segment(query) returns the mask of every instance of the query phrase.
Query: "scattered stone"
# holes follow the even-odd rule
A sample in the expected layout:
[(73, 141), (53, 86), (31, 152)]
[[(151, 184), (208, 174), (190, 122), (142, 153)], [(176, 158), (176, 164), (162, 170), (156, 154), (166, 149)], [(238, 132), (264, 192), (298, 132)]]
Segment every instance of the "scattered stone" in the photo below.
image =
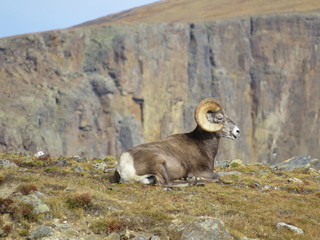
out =
[(39, 226), (38, 228), (31, 232), (30, 237), (29, 235), (28, 239), (33, 240), (42, 238), (47, 237), (54, 236), (55, 234), (55, 232), (53, 228), (43, 225)]
[(275, 190), (280, 190), (280, 187), (277, 186), (265, 185), (263, 186), (262, 187), (263, 192), (264, 191)]
[(261, 239), (255, 238), (249, 238), (245, 236), (244, 236), (239, 239), (241, 240), (259, 240)]
[(8, 160), (0, 159), (0, 166), (1, 166), (6, 169), (9, 168), (17, 168), (18, 166), (14, 163)]
[(152, 240), (161, 240), (160, 237), (154, 235), (149, 239)]
[(73, 156), (72, 158), (76, 160), (78, 162), (84, 162), (88, 159), (84, 156)]
[(313, 168), (319, 170), (320, 170), (320, 160), (318, 159), (313, 158), (308, 155), (299, 155), (301, 156), (294, 157), (287, 160), (278, 164), (272, 166), (273, 169), (276, 170), (282, 170), (291, 171), (295, 169), (301, 168), (308, 169)]
[(232, 168), (240, 166), (243, 166), (244, 165), (242, 161), (239, 159), (235, 159), (233, 160), (216, 160), (215, 163), (215, 167), (219, 167), (226, 168), (230, 167)]
[(95, 163), (93, 164), (94, 168), (96, 168), (98, 170), (106, 171), (104, 170), (107, 169), (107, 164), (102, 162), (103, 163)]
[(285, 222), (280, 222), (276, 224), (277, 229), (279, 230), (284, 229), (284, 228), (289, 230), (297, 234), (304, 234), (304, 231), (302, 229), (292, 225), (284, 223)]
[(115, 168), (107, 167), (104, 169), (104, 173), (111, 173), (112, 171), (112, 174), (115, 170)]
[(55, 229), (62, 230), (68, 229), (72, 227), (70, 224), (65, 223), (61, 223), (60, 224), (59, 219), (54, 219), (54, 223), (53, 221), (52, 225)]
[(216, 173), (220, 176), (218, 177), (223, 177), (233, 175), (241, 175), (242, 173), (238, 171), (230, 171), (226, 172), (218, 172)]
[[(172, 191), (174, 189), (184, 188), (189, 187), (198, 186), (196, 187), (201, 187), (205, 186), (205, 181), (199, 180), (201, 181), (189, 181), (191, 182), (187, 181), (188, 182), (183, 181), (179, 182), (179, 181), (174, 182), (172, 185), (167, 185), (167, 186), (163, 188), (166, 191)], [(218, 181), (213, 181), (216, 182)]]
[(251, 184), (248, 184), (249, 187), (254, 188), (258, 188), (263, 189), (263, 187), (260, 183), (256, 182), (252, 182)]
[(200, 217), (195, 221), (178, 228), (177, 231), (181, 233), (181, 240), (188, 240), (192, 239), (203, 240), (234, 240), (234, 239), (226, 229), (223, 222), (219, 219), (210, 217)]
[(263, 176), (267, 174), (267, 172), (261, 170), (261, 171), (256, 172), (257, 175)]
[(290, 178), (286, 181), (290, 183), (294, 183), (303, 184), (303, 181), (297, 178)]
[(132, 239), (135, 240), (150, 240), (152, 236), (152, 234), (146, 233), (139, 233)]
[(124, 235), (126, 239), (128, 239), (134, 236), (134, 232), (128, 229), (126, 229)]
[(58, 235), (60, 236), (51, 236), (40, 238), (40, 240), (80, 240), (77, 238), (72, 238), (74, 237), (69, 238), (63, 235)]
[(56, 165), (64, 167), (68, 166), (68, 160), (66, 159), (62, 159), (64, 160), (58, 161), (60, 162)]
[(110, 234), (105, 238), (103, 239), (107, 240), (120, 240), (121, 239), (119, 234), (114, 232)]
[(37, 191), (33, 193), (32, 194), (19, 196), (15, 196), (13, 197), (21, 201), (32, 205), (34, 209), (31, 211), (35, 214), (37, 214), (46, 213), (50, 211), (50, 208), (39, 198), (43, 196), (43, 194)]
[(215, 164), (214, 162), (215, 167), (219, 167), (226, 168), (228, 167), (228, 162), (231, 160), (215, 160)]
[(77, 166), (72, 169), (76, 172), (84, 172), (84, 170), (81, 166)]

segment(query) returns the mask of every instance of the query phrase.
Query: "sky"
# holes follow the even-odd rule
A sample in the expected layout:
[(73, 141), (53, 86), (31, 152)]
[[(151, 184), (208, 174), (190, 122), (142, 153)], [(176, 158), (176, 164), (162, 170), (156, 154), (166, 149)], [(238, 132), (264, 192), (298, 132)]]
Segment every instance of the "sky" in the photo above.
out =
[(91, 20), (111, 14), (130, 9), (136, 7), (155, 2), (158, 0), (1, 0), (0, 29), (0, 38), (10, 36), (43, 31), (65, 28), (69, 27)]

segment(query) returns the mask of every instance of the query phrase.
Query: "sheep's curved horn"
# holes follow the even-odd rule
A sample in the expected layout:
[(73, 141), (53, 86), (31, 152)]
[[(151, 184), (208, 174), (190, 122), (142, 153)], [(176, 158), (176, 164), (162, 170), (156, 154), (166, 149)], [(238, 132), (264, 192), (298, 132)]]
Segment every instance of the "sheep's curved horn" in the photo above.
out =
[(200, 127), (204, 130), (210, 132), (216, 132), (218, 131), (223, 127), (224, 123), (214, 123), (209, 121), (207, 117), (207, 113), (216, 113), (221, 112), (224, 116), (224, 112), (222, 106), (213, 98), (207, 98), (203, 100), (199, 103), (199, 104), (195, 110), (195, 120)]

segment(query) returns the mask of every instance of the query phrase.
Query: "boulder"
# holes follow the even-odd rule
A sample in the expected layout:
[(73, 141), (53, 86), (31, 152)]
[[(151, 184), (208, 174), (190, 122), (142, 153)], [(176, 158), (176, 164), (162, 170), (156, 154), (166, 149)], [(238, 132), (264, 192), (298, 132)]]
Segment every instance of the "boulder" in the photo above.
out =
[(276, 224), (277, 229), (279, 230), (283, 229), (287, 229), (297, 234), (304, 234), (304, 231), (302, 229), (292, 225), (284, 223), (285, 222), (280, 222)]
[(104, 239), (107, 240), (120, 240), (121, 239), (119, 234), (114, 232), (110, 234)]
[(35, 214), (39, 214), (46, 213), (50, 211), (50, 208), (44, 202), (41, 198), (43, 198), (43, 194), (42, 194), (39, 192), (35, 192), (33, 193), (28, 195), (16, 196), (13, 197), (25, 203), (30, 204), (34, 207), (33, 208), (32, 212)]
[(14, 163), (8, 160), (2, 159), (0, 159), (0, 165), (1, 167), (6, 169), (7, 168), (17, 168), (18, 166)]
[(29, 237), (27, 238), (30, 240), (34, 240), (43, 238), (48, 237), (54, 236), (55, 234), (55, 230), (49, 226), (41, 225), (33, 231), (31, 233)]
[(274, 170), (282, 170), (291, 171), (295, 169), (301, 168), (308, 169), (313, 168), (319, 170), (320, 170), (320, 160), (315, 158), (310, 157), (309, 155), (299, 155), (301, 156), (294, 157), (280, 163), (272, 166)]
[(234, 240), (234, 239), (230, 234), (225, 227), (223, 222), (219, 219), (210, 217), (201, 217), (196, 220), (179, 228), (178, 230), (181, 234), (181, 240), (191, 240), (189, 239), (198, 240)]

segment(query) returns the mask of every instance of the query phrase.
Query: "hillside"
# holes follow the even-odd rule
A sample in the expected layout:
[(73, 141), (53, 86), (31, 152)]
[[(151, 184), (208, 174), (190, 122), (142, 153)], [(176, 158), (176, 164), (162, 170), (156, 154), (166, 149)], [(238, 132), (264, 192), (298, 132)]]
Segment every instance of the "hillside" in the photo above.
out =
[(283, 0), (272, 0), (270, 1), (258, 0), (199, 0), (195, 1), (191, 0), (163, 0), (147, 5), (110, 15), (80, 24), (79, 26), (103, 25), (135, 23), (159, 23), (168, 22), (175, 23), (182, 22), (187, 23), (196, 22), (213, 21), (234, 18), (244, 18), (253, 16), (277, 14), (287, 14), (308, 12), (320, 10), (320, 2), (316, 0), (293, 0), (289, 1)]
[[(279, 240), (287, 239), (298, 240), (316, 240), (320, 238), (320, 233), (318, 229), (320, 218), (320, 206), (319, 171), (309, 168), (298, 168), (292, 171), (273, 169), (266, 165), (243, 165), (238, 161), (226, 166), (217, 168), (222, 180), (218, 183), (206, 183), (188, 187), (145, 186), (138, 184), (117, 184), (110, 182), (115, 159), (109, 156), (103, 159), (87, 159), (79, 156), (54, 158), (48, 157), (39, 159), (28, 153), (9, 153), (0, 155), (0, 236), (9, 240), (14, 239), (74, 239), (98, 240), (102, 239), (113, 240), (117, 239), (148, 240), (170, 239), (174, 240), (191, 239), (210, 239), (214, 234), (218, 234), (222, 240), (268, 239)], [(279, 226), (281, 222), (292, 225), (300, 229), (298, 234), (291, 230)], [(221, 219), (225, 225), (220, 224)]]
[[(76, 240), (160, 240), (207, 239), (214, 234), (224, 240), (319, 240), (320, 206), (319, 170), (320, 142), (319, 134), (320, 116), (320, 28), (319, 1), (206, 0), (163, 1), (91, 21), (72, 28), (0, 39), (0, 236), (7, 239)], [(111, 180), (115, 164), (121, 152), (140, 143), (158, 140), (171, 134), (192, 131), (195, 126), (193, 112), (200, 100), (212, 96), (220, 100), (226, 112), (241, 128), (239, 141), (221, 140), (215, 168), (222, 180), (218, 182), (191, 181), (189, 186), (148, 186), (136, 184), (117, 184)], [(292, 167), (291, 163), (297, 159), (302, 161), (301, 165)], [(44, 156), (34, 156), (40, 150), (45, 152)], [(270, 166), (288, 160), (280, 165)]]

